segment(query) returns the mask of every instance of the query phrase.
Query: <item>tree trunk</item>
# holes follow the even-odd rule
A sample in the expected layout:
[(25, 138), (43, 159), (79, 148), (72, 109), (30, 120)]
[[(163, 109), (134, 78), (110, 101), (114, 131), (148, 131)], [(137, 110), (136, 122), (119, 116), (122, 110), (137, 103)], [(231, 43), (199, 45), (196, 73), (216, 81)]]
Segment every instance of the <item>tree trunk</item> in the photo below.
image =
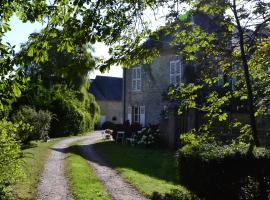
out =
[(244, 71), (244, 75), (247, 88), (248, 102), (249, 109), (250, 123), (252, 130), (252, 135), (254, 140), (254, 144), (257, 146), (259, 146), (260, 145), (258, 137), (257, 126), (255, 115), (254, 102), (254, 98), (252, 90), (249, 68), (247, 60), (246, 53), (244, 47), (244, 33), (241, 25), (239, 19), (237, 12), (236, 5), (236, 0), (234, 0), (233, 3), (233, 11), (234, 15), (237, 25), (238, 34), (239, 38), (239, 42), (241, 54), (241, 58)]

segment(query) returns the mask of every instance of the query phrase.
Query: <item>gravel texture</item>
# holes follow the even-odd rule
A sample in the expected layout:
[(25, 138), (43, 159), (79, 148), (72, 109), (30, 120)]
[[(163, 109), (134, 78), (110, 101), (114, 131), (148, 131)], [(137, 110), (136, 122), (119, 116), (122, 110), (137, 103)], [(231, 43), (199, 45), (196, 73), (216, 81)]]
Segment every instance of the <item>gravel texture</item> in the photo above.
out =
[(104, 161), (97, 153), (93, 148), (93, 144), (98, 140), (102, 139), (102, 133), (97, 131), (87, 136), (77, 137), (65, 139), (53, 146), (47, 161), (44, 167), (44, 170), (40, 179), (37, 195), (37, 200), (73, 200), (72, 196), (69, 191), (68, 183), (65, 177), (65, 172), (64, 168), (65, 164), (65, 160), (67, 149), (71, 144), (77, 141), (81, 141), (80, 147), (81, 151), (91, 167), (93, 168), (97, 175), (104, 185), (106, 190), (110, 196), (114, 200), (146, 200), (148, 199), (141, 194), (132, 186), (123, 179), (115, 170), (111, 168), (109, 164)]
[(113, 200), (146, 200), (148, 199), (141, 194), (132, 186), (124, 180), (123, 179), (115, 170), (111, 168), (109, 164), (104, 161), (97, 153), (93, 148), (92, 144), (98, 140), (102, 137), (100, 132), (95, 132), (95, 133), (88, 138), (87, 138), (82, 142), (80, 147), (81, 147), (82, 152), (92, 168), (94, 169), (96, 173), (99, 178), (103, 183), (108, 193)]
[(80, 137), (75, 137), (77, 138), (73, 138), (65, 139), (58, 143), (54, 145), (50, 153), (47, 161), (44, 167), (44, 170), (40, 179), (37, 195), (37, 200), (71, 200), (73, 199), (70, 193), (69, 194), (69, 189), (67, 181), (65, 177), (64, 162), (66, 156), (65, 152), (67, 148), (71, 143), (81, 139)]

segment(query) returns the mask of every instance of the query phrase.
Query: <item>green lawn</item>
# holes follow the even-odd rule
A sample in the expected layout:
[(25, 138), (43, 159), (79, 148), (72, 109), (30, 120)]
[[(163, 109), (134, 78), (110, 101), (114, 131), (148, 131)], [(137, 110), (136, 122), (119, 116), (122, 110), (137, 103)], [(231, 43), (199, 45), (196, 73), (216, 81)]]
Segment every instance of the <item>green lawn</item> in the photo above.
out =
[(25, 178), (24, 178), (13, 187), (13, 192), (15, 196), (15, 199), (28, 200), (32, 200), (36, 199), (37, 186), (38, 184), (39, 178), (43, 170), (45, 162), (46, 162), (48, 155), (50, 147), (60, 140), (60, 138), (58, 139), (54, 139), (46, 143), (44, 142), (37, 141), (33, 142), (23, 150), (24, 156), (23, 160), (24, 164)]
[(109, 200), (109, 197), (100, 181), (99, 180), (96, 176), (94, 172), (90, 167), (87, 161), (81, 156), (80, 155), (79, 147), (76, 145), (74, 145), (69, 148), (68, 158), (67, 156), (66, 163), (66, 176), (68, 177), (71, 191), (73, 196), (75, 200)]
[(107, 141), (102, 141), (95, 144), (95, 147), (105, 160), (107, 160), (114, 168), (120, 172), (125, 179), (126, 179), (145, 195), (150, 196), (155, 192), (162, 194), (169, 192), (172, 189), (179, 189), (185, 191), (185, 188), (178, 184), (177, 166), (174, 152), (163, 150), (154, 150), (117, 144), (115, 142)]

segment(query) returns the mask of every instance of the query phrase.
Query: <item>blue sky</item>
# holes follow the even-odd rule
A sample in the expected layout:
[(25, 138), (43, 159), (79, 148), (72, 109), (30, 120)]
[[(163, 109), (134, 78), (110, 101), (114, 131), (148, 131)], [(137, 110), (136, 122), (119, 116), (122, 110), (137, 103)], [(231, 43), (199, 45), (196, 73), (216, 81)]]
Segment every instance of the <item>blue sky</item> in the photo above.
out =
[[(10, 21), (11, 31), (10, 31), (5, 35), (4, 40), (12, 44), (12, 45), (16, 45), (16, 51), (19, 51), (20, 47), (20, 45), (27, 41), (30, 34), (34, 32), (38, 32), (42, 29), (42, 24), (38, 23), (34, 23), (26, 22), (28, 23), (23, 23), (15, 16), (13, 16)], [(113, 76), (118, 77), (122, 77), (122, 68), (117, 66), (114, 67), (112, 67), (110, 71), (103, 74), (102, 74), (98, 71), (93, 72), (90, 74), (90, 78), (94, 78), (97, 75)], [(109, 49), (104, 45), (105, 44), (99, 43), (94, 46), (95, 50), (94, 56), (108, 57), (107, 49)]]

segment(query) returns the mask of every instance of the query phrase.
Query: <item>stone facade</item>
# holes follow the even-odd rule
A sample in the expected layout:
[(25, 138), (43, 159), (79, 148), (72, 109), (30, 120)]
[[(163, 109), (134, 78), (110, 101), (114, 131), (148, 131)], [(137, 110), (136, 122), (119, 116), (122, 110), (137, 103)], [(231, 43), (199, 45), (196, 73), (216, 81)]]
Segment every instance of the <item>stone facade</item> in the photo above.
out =
[[(184, 65), (184, 61), (182, 57), (176, 54), (176, 48), (169, 45), (173, 38), (172, 37), (161, 32), (158, 41), (155, 41), (150, 39), (144, 44), (148, 47), (159, 45), (160, 55), (153, 60), (151, 64), (147, 65), (141, 65), (141, 78), (140, 76), (141, 84), (140, 90), (134, 90), (134, 72), (134, 68), (138, 67), (140, 66), (135, 66), (132, 68), (124, 70), (123, 88), (124, 120), (128, 120), (131, 122), (138, 122), (144, 126), (150, 123), (153, 124), (160, 124), (161, 131), (164, 141), (171, 147), (176, 147), (179, 136), (180, 132), (195, 127), (193, 126), (197, 123), (195, 113), (190, 113), (182, 118), (177, 115), (175, 106), (169, 104), (164, 98), (167, 94), (168, 87), (173, 83), (171, 79), (172, 71), (172, 62), (179, 60), (181, 65), (181, 75), (180, 80), (176, 84), (183, 82), (187, 82), (190, 78), (189, 76), (196, 71), (195, 67), (190, 65)], [(215, 32), (217, 27), (211, 24), (211, 19), (203, 14), (192, 17), (190, 20), (194, 23), (211, 32)], [(134, 114), (139, 110), (135, 107), (144, 109), (139, 109), (140, 116), (138, 121)]]
[(122, 123), (123, 123), (123, 106), (121, 101), (97, 101), (100, 107), (101, 115), (100, 125), (101, 125), (106, 121), (108, 121), (119, 124)]
[(132, 68), (126, 70), (125, 83), (126, 87), (125, 94), (126, 99), (125, 108), (125, 119), (127, 120), (129, 117), (129, 112), (130, 107), (135, 106), (145, 106), (145, 120), (144, 125), (149, 124), (147, 123), (156, 124), (160, 123), (161, 113), (167, 105), (167, 103), (164, 99), (164, 94), (166, 94), (167, 89), (170, 84), (170, 61), (176, 60), (181, 58), (180, 57), (169, 53), (161, 55), (153, 60), (152, 64), (148, 65), (141, 66), (141, 89), (138, 91), (134, 91), (132, 88)]

